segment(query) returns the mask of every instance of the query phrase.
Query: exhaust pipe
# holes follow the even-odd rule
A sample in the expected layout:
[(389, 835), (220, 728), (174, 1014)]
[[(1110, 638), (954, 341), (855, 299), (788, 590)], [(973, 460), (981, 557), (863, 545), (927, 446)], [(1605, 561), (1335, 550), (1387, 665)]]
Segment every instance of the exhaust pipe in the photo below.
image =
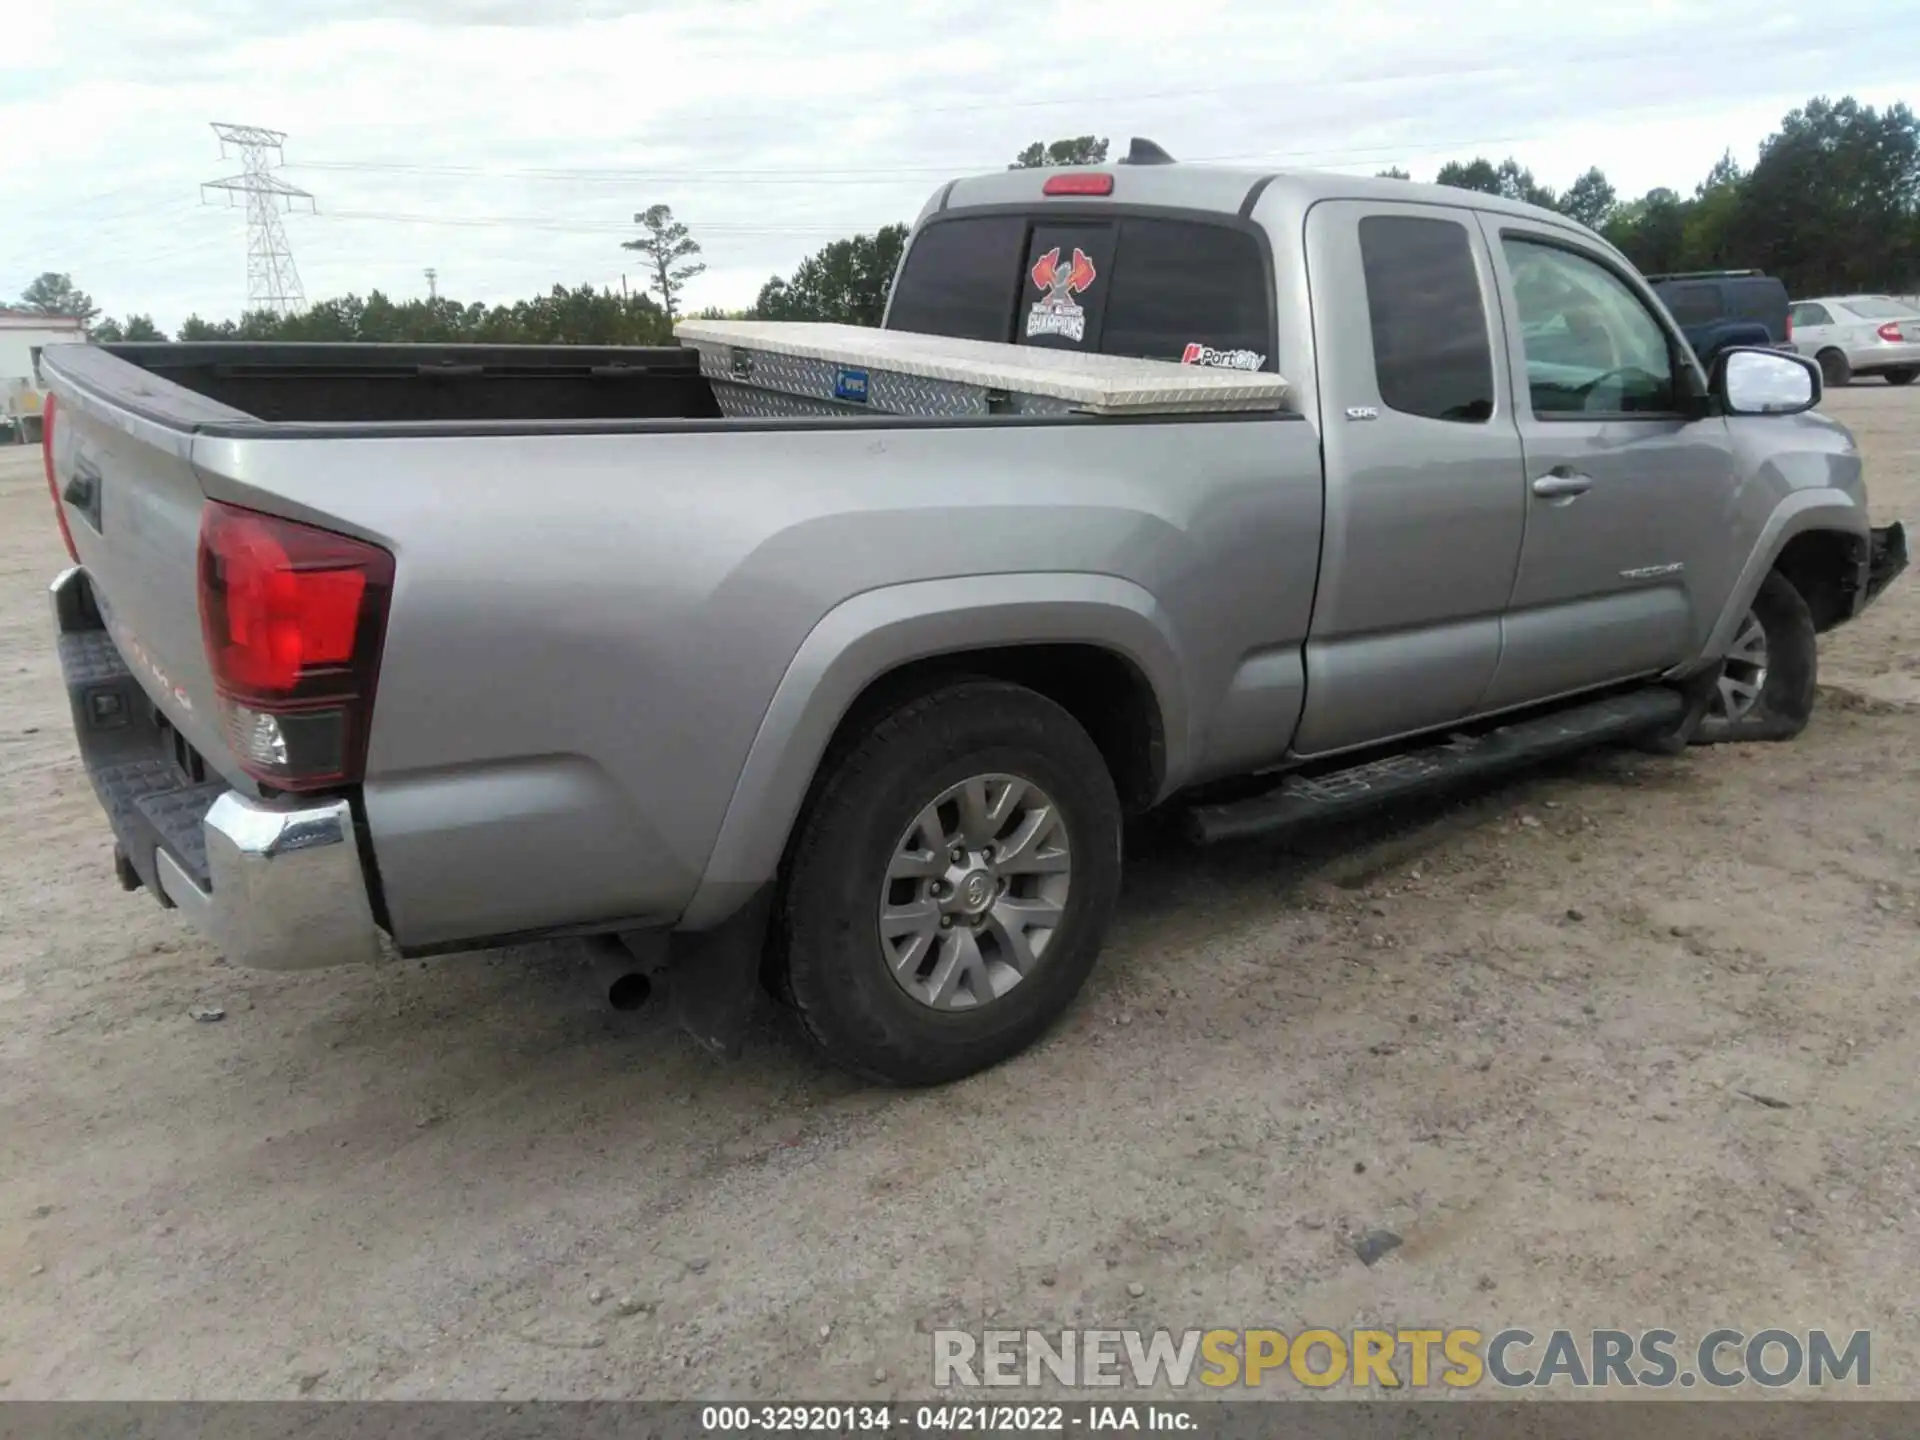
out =
[(589, 942), (592, 958), (592, 984), (613, 1010), (632, 1013), (645, 1006), (652, 993), (653, 983), (634, 952), (615, 935), (595, 936)]
[(637, 971), (616, 976), (606, 986), (605, 991), (608, 1002), (615, 1011), (631, 1012), (642, 1008), (650, 997), (652, 986), (647, 976)]

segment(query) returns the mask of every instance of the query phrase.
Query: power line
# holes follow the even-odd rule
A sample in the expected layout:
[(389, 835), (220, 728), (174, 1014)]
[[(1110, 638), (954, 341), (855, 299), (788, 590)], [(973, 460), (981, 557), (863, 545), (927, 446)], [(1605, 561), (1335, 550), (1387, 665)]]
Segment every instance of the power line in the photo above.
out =
[[(368, 209), (317, 212), (321, 220), (481, 229), (495, 229), (592, 236), (626, 234), (631, 224), (621, 219), (564, 221), (552, 217), (407, 213)], [(1522, 135), (1502, 135), (1414, 143), (1384, 142), (1362, 146), (1284, 149), (1190, 157), (1195, 163), (1274, 162), (1312, 158), (1326, 164), (1375, 163), (1379, 157), (1521, 143), (1532, 137)], [(634, 180), (675, 178), (680, 172), (572, 169), (488, 170), (481, 167), (424, 165), (401, 162), (306, 162), (287, 169), (357, 169), (396, 174), (447, 174), (628, 183)], [(841, 223), (749, 224), (687, 220), (688, 227), (704, 237), (720, 238), (765, 236), (846, 235), (876, 222), (871, 218)], [(962, 173), (992, 173), (998, 166), (964, 161), (941, 165), (903, 167), (885, 173), (907, 178), (924, 174), (945, 178)], [(684, 173), (720, 178), (769, 174), (773, 172), (710, 170)], [(1656, 106), (1610, 106), (1599, 114), (1661, 107)], [(144, 212), (138, 208), (110, 217), (114, 220), (132, 219)], [(845, 174), (849, 172), (781, 172), (785, 176)], [(803, 179), (784, 180), (780, 183), (813, 183)]]
[[(762, 183), (791, 185), (902, 184), (923, 177), (947, 178), (963, 172), (998, 172), (999, 164), (959, 163), (827, 170), (777, 169), (624, 170), (608, 167), (490, 169), (486, 167), (375, 161), (320, 161), (275, 168), (547, 180), (584, 184), (626, 185), (639, 181), (709, 182), (731, 186)], [(1359, 146), (1298, 148), (1181, 157), (1198, 162), (1246, 162), (1259, 164), (1303, 160), (1332, 167), (1373, 163), (1378, 159), (1438, 151), (1459, 151), (1538, 140), (1538, 134), (1494, 136), (1410, 143), (1387, 141)], [(416, 214), (369, 209), (344, 211), (320, 217), (340, 221), (530, 231), (598, 237), (628, 233), (625, 220), (563, 220), (552, 216)], [(699, 234), (719, 240), (765, 236), (842, 235), (879, 222), (870, 214), (850, 224), (687, 223)], [(1625, 113), (1675, 110), (1671, 98), (1646, 103), (1597, 107), (1582, 112), (1585, 120)], [(113, 224), (173, 207), (136, 206), (92, 219), (89, 229), (110, 229)], [(128, 184), (88, 198), (95, 203), (110, 202), (138, 189)], [(278, 226), (278, 204), (292, 205), (294, 195), (313, 203), (308, 193), (286, 185), (288, 195), (274, 205), (273, 219)], [(169, 259), (193, 249), (147, 251), (146, 260)], [(1845, 31), (1828, 31), (1823, 39)]]
[(203, 198), (208, 189), (246, 197), (248, 224), (247, 292), (249, 309), (285, 314), (305, 309), (304, 293), (280, 216), (283, 205), (290, 210), (300, 200), (313, 207), (313, 195), (271, 174), (281, 157), (285, 133), (259, 127), (213, 121), (224, 157), (230, 144), (239, 150), (244, 168), (240, 175), (201, 184)]
[[(632, 227), (623, 219), (565, 221), (547, 217), (401, 213), (381, 210), (316, 211), (320, 219), (488, 228), (514, 228), (577, 234), (624, 234)], [(1386, 142), (1362, 146), (1271, 150), (1187, 157), (1196, 163), (1265, 162), (1312, 157), (1329, 164), (1370, 163), (1369, 157), (1519, 143), (1530, 137), (1506, 135), (1414, 143)], [(279, 166), (283, 169), (362, 169), (375, 172), (593, 181), (622, 184), (638, 180), (679, 178), (680, 172), (597, 170), (490, 170), (480, 167), (423, 165), (398, 162), (308, 162)], [(747, 224), (688, 220), (689, 227), (703, 234), (843, 234), (865, 222), (793, 224)], [(996, 166), (978, 161), (961, 161), (943, 165), (904, 167), (883, 173), (907, 179), (924, 174), (944, 178), (964, 173), (994, 173)], [(167, 202), (131, 207), (94, 220), (92, 229), (123, 222), (139, 222), (161, 213), (178, 214), (182, 205)], [(779, 172), (778, 184), (813, 184), (806, 175), (842, 172)], [(711, 177), (733, 177), (776, 173), (708, 170), (696, 173)]]

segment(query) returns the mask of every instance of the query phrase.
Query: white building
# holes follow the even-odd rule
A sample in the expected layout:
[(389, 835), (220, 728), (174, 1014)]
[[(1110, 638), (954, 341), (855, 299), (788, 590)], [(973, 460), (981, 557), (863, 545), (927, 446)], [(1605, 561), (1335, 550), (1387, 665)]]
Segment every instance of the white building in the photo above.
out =
[(13, 439), (36, 444), (43, 393), (39, 367), (40, 352), (47, 345), (84, 342), (87, 338), (84, 322), (78, 318), (41, 314), (0, 306), (0, 415), (12, 420)]

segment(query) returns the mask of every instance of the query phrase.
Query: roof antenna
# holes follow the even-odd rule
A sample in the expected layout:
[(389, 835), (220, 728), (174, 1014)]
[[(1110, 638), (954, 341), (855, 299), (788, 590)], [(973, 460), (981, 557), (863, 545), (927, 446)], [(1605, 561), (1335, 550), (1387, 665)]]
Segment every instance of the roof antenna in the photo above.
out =
[(1137, 165), (1175, 164), (1173, 157), (1160, 146), (1151, 140), (1140, 137), (1132, 137), (1128, 154), (1117, 163)]

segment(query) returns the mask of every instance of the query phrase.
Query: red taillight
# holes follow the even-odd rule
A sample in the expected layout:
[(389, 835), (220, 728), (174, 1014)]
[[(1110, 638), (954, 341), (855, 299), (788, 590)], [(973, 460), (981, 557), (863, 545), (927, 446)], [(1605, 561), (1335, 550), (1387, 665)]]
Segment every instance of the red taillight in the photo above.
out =
[(1881, 340), (1891, 343), (1901, 343), (1903, 339), (1901, 328), (1898, 322), (1887, 322), (1878, 328), (1876, 333)]
[(204, 643), (231, 744), (243, 768), (262, 782), (287, 789), (311, 789), (360, 779), (393, 571), (389, 552), (367, 542), (285, 519), (213, 502), (203, 512), (199, 550), (199, 599)]
[(79, 564), (79, 558), (65, 513), (54, 467), (53, 440), (57, 398), (50, 394), (45, 399), (41, 414), (41, 442), (44, 470), (60, 533), (67, 552), (74, 563)]
[(1103, 196), (1112, 194), (1115, 179), (1110, 173), (1092, 172), (1074, 172), (1051, 176), (1043, 183), (1043, 194), (1049, 196)]
[(1787, 342), (1791, 342), (1793, 334), (1793, 322), (1790, 313), (1786, 319), (1785, 325), (1784, 338)]

